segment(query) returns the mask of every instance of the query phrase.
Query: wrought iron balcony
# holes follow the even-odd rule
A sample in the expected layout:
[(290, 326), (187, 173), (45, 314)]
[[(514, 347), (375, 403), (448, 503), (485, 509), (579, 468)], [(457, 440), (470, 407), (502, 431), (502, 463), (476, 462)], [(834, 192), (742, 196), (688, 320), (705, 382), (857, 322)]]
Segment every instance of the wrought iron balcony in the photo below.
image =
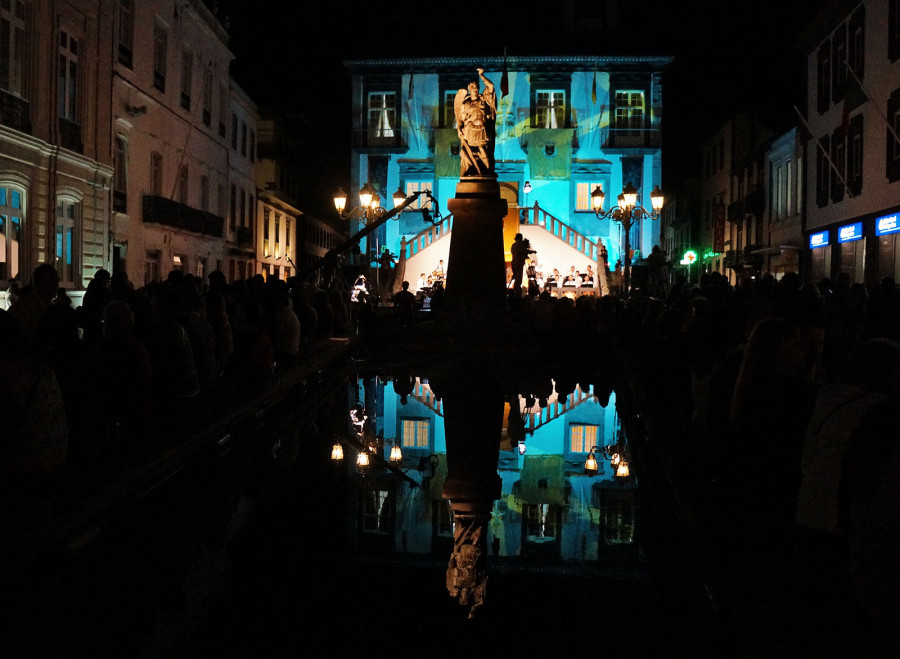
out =
[(142, 219), (144, 223), (161, 225), (219, 238), (224, 236), (224, 218), (163, 197), (151, 195), (144, 195)]
[(29, 102), (19, 97), (4, 91), (0, 91), (0, 123), (10, 128), (29, 134), (31, 134), (32, 128), (29, 110)]
[(661, 144), (661, 131), (656, 128), (625, 128), (607, 127), (600, 130), (603, 148), (607, 150), (626, 149), (660, 148)]

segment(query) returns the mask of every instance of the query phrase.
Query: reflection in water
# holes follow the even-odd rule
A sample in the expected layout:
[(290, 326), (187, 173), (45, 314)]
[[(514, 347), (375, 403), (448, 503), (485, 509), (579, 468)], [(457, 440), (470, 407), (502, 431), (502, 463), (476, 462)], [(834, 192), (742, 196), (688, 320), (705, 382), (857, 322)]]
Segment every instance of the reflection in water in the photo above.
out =
[[(358, 374), (351, 384), (348, 399), (348, 431), (340, 440), (354, 487), (350, 489), (355, 517), (351, 544), (360, 554), (419, 554), (448, 559), (447, 589), (471, 614), (483, 603), (487, 560), (511, 570), (517, 566), (564, 565), (592, 571), (640, 567), (637, 539), (637, 477), (616, 475), (615, 462), (630, 463), (629, 451), (616, 409), (616, 396), (605, 382), (578, 382), (572, 377), (532, 373), (513, 382), (494, 377), (490, 365), (472, 363), (416, 375), (394, 368), (374, 368)], [(359, 455), (369, 459), (368, 466), (359, 466)]]

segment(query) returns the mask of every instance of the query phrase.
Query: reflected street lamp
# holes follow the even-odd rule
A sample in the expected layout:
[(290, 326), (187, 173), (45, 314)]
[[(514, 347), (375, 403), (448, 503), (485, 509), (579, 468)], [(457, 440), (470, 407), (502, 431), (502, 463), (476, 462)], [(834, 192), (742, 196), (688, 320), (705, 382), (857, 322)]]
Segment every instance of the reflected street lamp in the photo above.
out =
[(607, 211), (602, 210), (605, 197), (601, 184), (597, 186), (591, 194), (592, 200), (592, 205), (598, 219), (610, 219), (620, 223), (624, 231), (624, 247), (623, 270), (624, 291), (626, 295), (630, 292), (631, 271), (630, 244), (630, 231), (636, 222), (644, 218), (653, 219), (658, 219), (664, 202), (664, 195), (657, 185), (650, 194), (652, 206), (652, 210), (648, 211), (642, 207), (637, 205), (637, 197), (638, 191), (629, 181), (617, 199), (618, 205)]
[(625, 458), (625, 451), (624, 446), (618, 445), (609, 445), (603, 447), (593, 446), (590, 451), (584, 465), (584, 469), (585, 473), (591, 476), (596, 475), (599, 470), (599, 465), (595, 453), (601, 454), (604, 458), (608, 460), (614, 469), (614, 477), (618, 479), (623, 479), (630, 476), (630, 469), (628, 463)]

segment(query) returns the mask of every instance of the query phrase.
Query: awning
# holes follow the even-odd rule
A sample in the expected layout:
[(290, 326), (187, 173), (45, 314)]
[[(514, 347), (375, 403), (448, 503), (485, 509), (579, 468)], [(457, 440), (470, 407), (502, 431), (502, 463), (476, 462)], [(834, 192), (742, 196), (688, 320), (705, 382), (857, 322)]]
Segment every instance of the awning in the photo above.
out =
[(751, 251), (751, 254), (767, 255), (778, 254), (791, 250), (798, 251), (802, 248), (796, 246), (788, 245), (781, 245), (779, 246), (775, 246), (762, 248)]

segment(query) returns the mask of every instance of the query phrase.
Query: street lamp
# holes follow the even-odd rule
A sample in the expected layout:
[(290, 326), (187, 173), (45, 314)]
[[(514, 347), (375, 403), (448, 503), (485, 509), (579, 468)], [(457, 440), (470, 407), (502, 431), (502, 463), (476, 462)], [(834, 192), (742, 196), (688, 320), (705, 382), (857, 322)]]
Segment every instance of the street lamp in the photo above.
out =
[[(381, 199), (374, 188), (370, 183), (366, 183), (359, 191), (360, 205), (345, 212), (348, 197), (341, 187), (335, 194), (334, 199), (335, 207), (342, 219), (348, 220), (353, 218), (354, 214), (365, 223), (371, 222), (383, 216), (388, 210), (380, 206)], [(406, 200), (406, 194), (399, 188), (392, 196), (394, 208), (398, 206)]]
[(614, 478), (626, 478), (630, 476), (630, 470), (628, 463), (625, 459), (624, 447), (617, 445), (609, 445), (603, 447), (593, 446), (590, 451), (584, 465), (585, 473), (592, 476), (598, 473), (599, 469), (599, 465), (595, 453), (602, 454), (605, 459), (609, 460), (611, 465), (614, 469)]
[(630, 259), (630, 230), (637, 221), (645, 218), (658, 219), (664, 202), (664, 195), (657, 185), (650, 194), (652, 206), (652, 210), (648, 211), (642, 207), (637, 205), (637, 197), (638, 191), (629, 181), (618, 198), (618, 205), (607, 211), (602, 210), (605, 197), (602, 187), (599, 183), (591, 194), (593, 208), (598, 219), (610, 219), (618, 222), (622, 225), (624, 232), (624, 256), (623, 260), (624, 268), (624, 290), (627, 295), (630, 291), (631, 268)]

